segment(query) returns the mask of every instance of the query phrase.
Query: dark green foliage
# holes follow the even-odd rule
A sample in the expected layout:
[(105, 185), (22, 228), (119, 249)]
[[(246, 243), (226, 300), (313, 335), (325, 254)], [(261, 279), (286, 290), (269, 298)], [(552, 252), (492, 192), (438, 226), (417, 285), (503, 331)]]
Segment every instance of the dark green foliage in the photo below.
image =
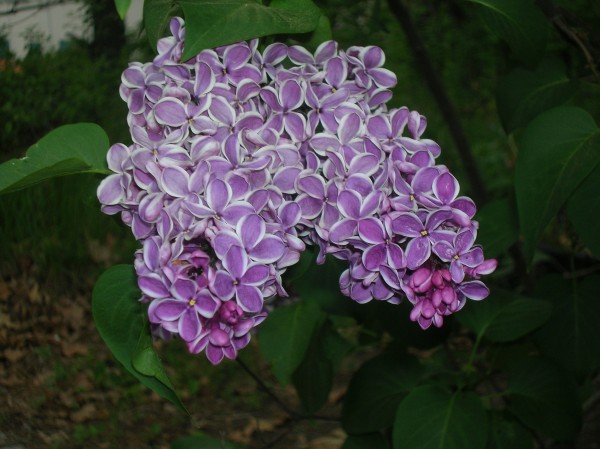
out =
[[(455, 320), (446, 319), (444, 328), (424, 331), (408, 319), (410, 303), (394, 306), (381, 301), (359, 306), (339, 293), (338, 280), (343, 267), (329, 258), (324, 266), (314, 266), (314, 254), (306, 253), (298, 266), (287, 273), (286, 288), (301, 300), (275, 308), (260, 328), (258, 339), (262, 353), (280, 384), (293, 383), (303, 410), (290, 413), (291, 421), (312, 416), (327, 402), (338, 369), (357, 348), (376, 355), (356, 369), (343, 400), (342, 425), (349, 435), (343, 449), (408, 449), (533, 449), (535, 440), (573, 441), (579, 434), (587, 385), (600, 369), (599, 303), (600, 277), (592, 274), (600, 256), (599, 224), (600, 154), (598, 122), (600, 92), (598, 70), (588, 56), (600, 55), (600, 45), (590, 25), (600, 14), (597, 4), (589, 1), (475, 0), (468, 2), (404, 1), (466, 134), (492, 200), (481, 207), (476, 218), (480, 222), (479, 239), (488, 257), (498, 257), (502, 263), (490, 282), (491, 296), (480, 302), (468, 301)], [(269, 34), (313, 47), (332, 34), (343, 49), (351, 45), (381, 45), (387, 56), (386, 67), (399, 74), (393, 106), (406, 105), (428, 116), (428, 136), (438, 141), (444, 150), (442, 159), (462, 182), (468, 174), (440, 110), (441, 106), (423, 83), (424, 76), (389, 5), (400, 0), (356, 2), (320, 0), (317, 7), (307, 0), (250, 1), (145, 0), (145, 30), (152, 44), (165, 33), (171, 15), (185, 13), (188, 36), (186, 59), (206, 47)], [(101, 102), (116, 97), (116, 79), (108, 95), (98, 96), (107, 87), (100, 78), (84, 77), (103, 62), (89, 61), (83, 53), (68, 91), (42, 80), (40, 66), (23, 60), (23, 73), (39, 79), (20, 89), (34, 95), (19, 102), (14, 85), (21, 75), (15, 71), (0, 72), (0, 91), (9, 100), (0, 106), (0, 114), (7, 138), (2, 147), (6, 157), (36, 141), (48, 130), (76, 117), (94, 120)], [(116, 266), (99, 279), (94, 295), (94, 314), (97, 327), (118, 360), (143, 383), (183, 408), (151, 344), (131, 266)], [(176, 441), (172, 447), (228, 447), (228, 443), (201, 435)], [(54, 88), (68, 100), (46, 104), (45, 91)], [(65, 71), (76, 70), (55, 54), (50, 62)], [(587, 37), (574, 46), (569, 35)], [(14, 139), (25, 134), (31, 135), (31, 142)], [(556, 32), (556, 16), (564, 26)], [(128, 2), (117, 2), (122, 10)]]
[(141, 382), (171, 402), (185, 412), (185, 407), (177, 395), (172, 384), (165, 372), (162, 364), (152, 345), (149, 325), (143, 305), (138, 301), (142, 294), (137, 287), (135, 272), (132, 265), (115, 265), (104, 273), (97, 281), (92, 296), (92, 310), (96, 327), (113, 354), (122, 365)]

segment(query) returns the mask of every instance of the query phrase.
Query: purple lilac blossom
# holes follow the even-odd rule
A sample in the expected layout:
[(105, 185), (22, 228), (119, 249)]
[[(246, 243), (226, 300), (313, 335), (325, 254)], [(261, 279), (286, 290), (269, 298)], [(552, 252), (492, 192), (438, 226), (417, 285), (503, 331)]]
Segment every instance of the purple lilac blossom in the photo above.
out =
[(433, 141), (422, 137), (428, 124), (425, 117), (406, 107), (387, 109), (397, 77), (384, 67), (384, 51), (374, 46), (339, 49), (334, 41), (323, 42), (313, 54), (304, 48), (276, 43), (259, 50), (258, 39), (203, 51), (189, 61), (181, 61), (185, 35), (184, 20), (175, 17), (171, 22), (171, 36), (158, 41), (158, 54), (152, 63), (133, 63), (123, 72), (120, 95), (130, 108), (127, 119), (134, 144), (113, 144), (106, 158), (113, 173), (101, 182), (97, 193), (105, 214), (119, 214), (142, 245), (135, 255), (135, 269), (154, 334), (161, 337), (179, 336), (193, 353), (204, 352), (213, 365), (234, 357), (250, 341), (250, 332), (265, 319), (274, 297), (287, 295), (281, 280), (287, 268), (296, 263), (309, 244), (319, 248), (317, 263), (323, 263), (327, 254), (349, 263), (340, 280), (341, 291), (359, 304), (376, 299), (398, 305), (404, 297), (414, 306), (409, 317), (423, 328), (443, 325), (443, 318), (462, 309), (467, 299), (482, 300), (490, 292), (479, 278), (496, 270), (496, 260), (484, 260), (482, 248), (475, 244), (478, 225), (473, 219), (476, 209), (472, 199), (459, 195), (459, 183), (446, 167), (435, 163), (441, 148)]

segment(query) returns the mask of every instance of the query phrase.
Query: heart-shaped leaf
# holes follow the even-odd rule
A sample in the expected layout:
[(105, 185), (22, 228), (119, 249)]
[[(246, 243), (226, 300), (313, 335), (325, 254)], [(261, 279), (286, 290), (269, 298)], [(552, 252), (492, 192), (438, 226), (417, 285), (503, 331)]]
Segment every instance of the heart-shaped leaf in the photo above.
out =
[(101, 336), (117, 360), (132, 374), (145, 385), (174, 404), (181, 410), (187, 413), (185, 407), (177, 395), (171, 382), (165, 373), (163, 365), (152, 346), (152, 340), (149, 326), (145, 312), (139, 300), (141, 293), (137, 287), (135, 271), (131, 265), (116, 265), (104, 272), (97, 281), (92, 294), (92, 310), (95, 324)]
[(540, 115), (527, 126), (520, 142), (515, 174), (515, 185), (521, 229), (524, 237), (524, 249), (527, 259), (531, 260), (535, 246), (544, 229), (569, 197), (600, 161), (600, 131), (593, 119), (585, 110), (573, 107), (558, 107)]
[(486, 444), (488, 423), (486, 414), (478, 397), (473, 393), (465, 393), (459, 392), (451, 393), (433, 385), (428, 385), (412, 390), (400, 404), (397, 410), (393, 433), (393, 449), (400, 449), (484, 449)]
[(600, 320), (600, 303), (597, 292), (600, 291), (600, 276), (590, 276), (582, 281), (566, 280), (560, 275), (551, 275), (540, 279), (535, 294), (553, 306), (553, 312), (547, 323), (536, 332), (535, 337), (537, 344), (546, 356), (561, 364), (565, 370), (581, 374), (588, 373), (590, 369), (600, 367), (600, 328), (598, 324)]
[(184, 13), (186, 24), (186, 42), (182, 59), (187, 60), (205, 49), (268, 35), (310, 32), (316, 28), (321, 15), (320, 11), (311, 0), (272, 0), (269, 6), (264, 6), (260, 0), (179, 0)]
[(542, 13), (536, 6), (532, 0), (469, 0), (482, 6), (480, 12), (482, 19), (492, 33), (505, 41), (517, 58), (527, 65), (536, 64), (542, 58), (545, 48), (549, 27), (548, 22)]
[(536, 70), (532, 71), (517, 68), (511, 72), (499, 82), (496, 101), (499, 115), (505, 130), (508, 134), (515, 129), (524, 126), (542, 112), (564, 103), (575, 94), (578, 86), (577, 82), (566, 76), (564, 64), (555, 59), (550, 59), (542, 62)]
[(165, 35), (169, 25), (170, 19), (178, 9), (175, 0), (144, 0), (143, 13), (144, 27), (151, 47), (155, 49), (158, 40)]
[(0, 164), (0, 193), (5, 193), (25, 188), (51, 178), (80, 173), (86, 173), (109, 174), (106, 160), (106, 156), (109, 145), (108, 138), (102, 128), (97, 125), (89, 123), (82, 123), (78, 124), (65, 125), (55, 129), (29, 148), (24, 159), (12, 159)]
[(457, 315), (457, 319), (464, 325), (476, 333), (478, 338), (484, 337), (495, 342), (507, 342), (516, 340), (538, 328), (548, 320), (552, 312), (552, 306), (546, 302), (538, 299), (523, 297), (508, 291), (494, 289), (489, 297), (483, 301), (471, 302)]
[(294, 304), (278, 308), (273, 311), (261, 326), (258, 338), (263, 355), (271, 363), (275, 376), (282, 385), (286, 385), (289, 381), (291, 376), (305, 357), (314, 332), (318, 329), (326, 317), (315, 301), (305, 300)]
[[(600, 216), (600, 183), (600, 165), (597, 165), (595, 169), (590, 173), (575, 191), (572, 196), (568, 201), (567, 210), (568, 215), (578, 234), (588, 249), (598, 258), (600, 258), (600, 219), (596, 218)], [(590, 217), (597, 217), (594, 219), (590, 219)]]
[(513, 364), (508, 368), (508, 387), (506, 391), (509, 399), (509, 410), (525, 424), (533, 429), (558, 440), (572, 439), (577, 433), (581, 425), (581, 407), (575, 382), (554, 364), (544, 359), (526, 359)]
[(355, 373), (348, 388), (342, 415), (342, 423), (346, 431), (351, 434), (376, 432), (392, 425), (398, 405), (402, 400), (418, 383), (422, 375), (423, 371), (416, 358), (409, 356), (398, 356), (394, 354), (384, 354), (368, 361)]

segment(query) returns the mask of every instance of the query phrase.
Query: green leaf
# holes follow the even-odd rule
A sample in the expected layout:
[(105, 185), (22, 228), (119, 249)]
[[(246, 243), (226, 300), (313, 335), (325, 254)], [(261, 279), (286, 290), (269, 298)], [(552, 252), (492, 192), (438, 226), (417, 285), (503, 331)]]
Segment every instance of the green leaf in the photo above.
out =
[(521, 229), (524, 236), (524, 249), (527, 259), (531, 260), (535, 246), (543, 231), (564, 203), (586, 177), (600, 161), (600, 131), (591, 116), (583, 109), (571, 107), (558, 107), (540, 115), (527, 126), (520, 142), (515, 174), (515, 186)]
[(487, 437), (487, 417), (479, 399), (475, 394), (458, 392), (450, 393), (436, 386), (428, 385), (412, 390), (400, 404), (397, 410), (393, 434), (393, 449), (481, 449), (485, 448)]
[(330, 21), (326, 15), (321, 14), (318, 20), (317, 25), (313, 32), (312, 32), (308, 41), (304, 46), (308, 49), (314, 51), (318, 48), (319, 45), (326, 41), (332, 40), (333, 36)]
[(567, 206), (567, 213), (577, 233), (589, 250), (598, 258), (600, 258), (600, 218), (600, 195), (597, 194), (600, 192), (600, 165), (597, 165), (595, 169), (589, 174), (575, 191), (569, 200)]
[(343, 445), (341, 449), (388, 449), (388, 445), (385, 439), (382, 434), (376, 433), (371, 434), (359, 435), (349, 435)]
[(581, 425), (581, 407), (574, 381), (552, 363), (543, 359), (526, 359), (513, 364), (507, 371), (508, 385), (506, 392), (509, 399), (509, 410), (521, 421), (527, 426), (552, 438), (559, 440), (571, 439), (576, 436)]
[(327, 337), (326, 325), (324, 325), (313, 333), (312, 340), (304, 358), (293, 374), (292, 379), (302, 405), (304, 412), (310, 415), (318, 410), (326, 403), (333, 384), (333, 379), (334, 369), (333, 364), (325, 349), (325, 340)]
[(481, 6), (480, 13), (482, 19), (492, 33), (506, 42), (516, 57), (525, 64), (537, 64), (543, 56), (549, 29), (548, 22), (542, 13), (535, 5), (533, 0), (468, 0)]
[(145, 312), (139, 300), (141, 293), (137, 287), (135, 271), (131, 265), (116, 265), (104, 272), (96, 282), (92, 295), (92, 310), (95, 324), (101, 336), (117, 360), (132, 374), (141, 382), (164, 398), (170, 401), (181, 410), (187, 413), (186, 409), (176, 393), (172, 384), (166, 375), (163, 367), (151, 344), (150, 330)]
[(187, 60), (205, 49), (263, 36), (277, 34), (304, 33), (314, 30), (318, 23), (321, 13), (311, 0), (272, 0), (269, 6), (265, 6), (258, 0), (179, 0), (185, 16), (186, 24), (186, 43), (182, 60)]
[(567, 281), (561, 275), (550, 275), (539, 280), (535, 295), (553, 305), (553, 312), (548, 322), (536, 332), (535, 337), (537, 344), (546, 356), (560, 363), (566, 370), (585, 375), (592, 369), (600, 367), (600, 328), (598, 324), (600, 320), (600, 301), (598, 301), (598, 291), (600, 291), (600, 276), (596, 275), (588, 277), (582, 281), (571, 280)]
[(175, 0), (145, 0), (143, 7), (143, 16), (144, 26), (150, 45), (155, 52), (156, 46), (158, 40), (165, 35), (170, 23), (170, 19), (178, 9)]
[(543, 61), (537, 69), (532, 71), (517, 68), (511, 72), (499, 82), (496, 101), (499, 115), (505, 130), (508, 134), (515, 129), (524, 126), (542, 112), (564, 103), (575, 94), (579, 84), (574, 80), (569, 79), (566, 74), (564, 65), (560, 60), (552, 59)]
[(397, 407), (405, 396), (416, 387), (421, 378), (423, 371), (416, 358), (406, 355), (399, 355), (389, 353), (374, 358), (363, 364), (353, 377), (348, 388), (342, 413), (342, 426), (350, 434), (375, 432), (390, 427), (393, 423)]
[(131, 4), (131, 0), (114, 0), (116, 9), (120, 17), (123, 21)]
[(513, 420), (508, 419), (498, 412), (490, 412), (490, 428), (487, 449), (533, 449), (533, 442), (531, 433), (519, 423)]
[(179, 438), (171, 444), (171, 449), (239, 449), (242, 447), (226, 440), (213, 438), (200, 433), (196, 434), (191, 436)]
[(486, 258), (494, 258), (505, 252), (512, 244), (518, 240), (519, 233), (518, 228), (518, 221), (515, 202), (508, 199), (500, 199), (488, 203), (478, 210), (476, 217), (480, 225), (477, 237), (477, 241), (484, 249)]
[(323, 323), (320, 328), (314, 331), (310, 345), (304, 358), (293, 374), (292, 379), (305, 413), (310, 414), (314, 413), (326, 403), (333, 384), (334, 371), (344, 356), (354, 347), (351, 343), (339, 335), (329, 320)]
[(51, 178), (73, 174), (86, 173), (109, 174), (106, 161), (106, 156), (109, 145), (108, 138), (102, 128), (97, 125), (89, 123), (79, 123), (81, 124), (65, 125), (57, 128), (49, 133), (28, 149), (25, 157), (21, 159), (12, 159), (0, 164), (0, 194), (25, 188)]
[(291, 376), (303, 360), (310, 344), (313, 333), (325, 319), (325, 315), (314, 301), (304, 300), (292, 305), (278, 308), (273, 311), (261, 326), (258, 338), (263, 356), (271, 363), (275, 376), (282, 385), (286, 385), (289, 381)]
[(509, 342), (520, 338), (538, 328), (548, 320), (552, 312), (552, 306), (546, 302), (541, 300), (519, 296), (511, 292), (493, 288), (491, 295), (483, 301), (471, 301), (457, 316), (458, 321), (476, 333), (478, 338), (484, 337), (495, 342)]

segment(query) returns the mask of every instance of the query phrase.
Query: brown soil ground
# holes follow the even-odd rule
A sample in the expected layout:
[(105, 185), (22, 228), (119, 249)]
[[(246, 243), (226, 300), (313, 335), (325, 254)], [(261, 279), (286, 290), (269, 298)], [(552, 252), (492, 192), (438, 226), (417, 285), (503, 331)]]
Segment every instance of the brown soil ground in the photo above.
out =
[[(95, 329), (90, 308), (92, 282), (86, 287), (65, 286), (64, 290), (48, 292), (39, 285), (33, 276), (23, 276), (0, 280), (0, 449), (150, 448), (168, 449), (176, 439), (200, 432), (219, 440), (234, 442), (247, 449), (340, 449), (347, 437), (340, 426), (341, 401), (351, 374), (370, 353), (352, 357), (342, 368), (327, 404), (319, 412), (320, 416), (333, 419), (293, 421), (235, 362), (226, 361), (215, 368), (202, 357), (190, 356), (180, 342), (163, 342), (157, 346), (168, 372), (190, 413), (186, 415), (142, 385), (115, 360)], [(585, 420), (580, 439), (575, 445), (538, 441), (537, 449), (600, 449), (600, 386), (597, 378), (595, 392), (584, 406)], [(254, 341), (240, 356), (291, 409), (299, 409), (294, 389), (279, 387), (259, 353)]]
[[(23, 277), (0, 280), (0, 410), (0, 448), (39, 449), (103, 448), (167, 448), (178, 438), (201, 432), (212, 437), (234, 442), (248, 448), (296, 448), (337, 449), (346, 440), (339, 421), (313, 420), (293, 421), (256, 384), (236, 363), (227, 361), (215, 368), (202, 358), (190, 356), (179, 342), (163, 343), (158, 350), (166, 361), (168, 371), (190, 413), (186, 415), (139, 383), (115, 360), (95, 329), (90, 310), (91, 286), (78, 292), (46, 293), (33, 278)], [(290, 407), (297, 407), (295, 395), (291, 388), (278, 388), (267, 367), (263, 366), (255, 344), (251, 344), (241, 356)], [(341, 376), (329, 402), (318, 414), (330, 417), (340, 417), (339, 403), (348, 379)]]

